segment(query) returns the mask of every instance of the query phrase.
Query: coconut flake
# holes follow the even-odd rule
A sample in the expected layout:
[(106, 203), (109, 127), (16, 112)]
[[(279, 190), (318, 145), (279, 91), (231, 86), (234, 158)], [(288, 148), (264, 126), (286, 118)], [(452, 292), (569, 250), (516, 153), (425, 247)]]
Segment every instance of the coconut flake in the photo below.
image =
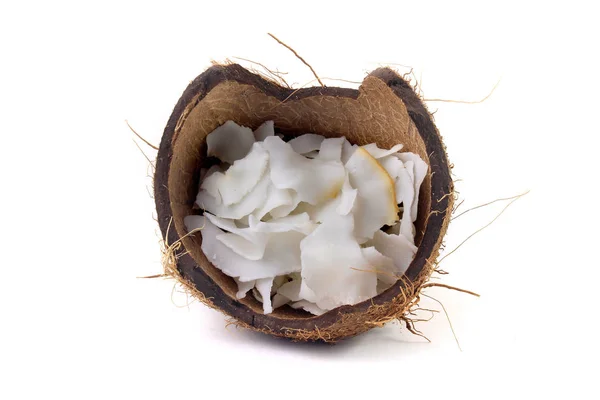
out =
[(205, 190), (208, 194), (214, 198), (214, 204), (220, 205), (222, 202), (221, 196), (219, 190), (219, 184), (224, 176), (222, 169), (219, 165), (215, 165), (209, 168), (201, 182), (200, 189)]
[(353, 235), (354, 223), (351, 215), (343, 216), (333, 215), (300, 243), (302, 266), (301, 274), (303, 282), (314, 293), (316, 305), (326, 311), (342, 305), (358, 303), (376, 295), (376, 275), (371, 272), (365, 272), (369, 267), (368, 262), (362, 254), (361, 249)]
[(272, 297), (283, 284), (287, 283), (288, 279), (287, 280), (286, 276), (281, 275), (274, 278), (273, 283), (271, 290)]
[(276, 309), (289, 303), (290, 303), (290, 300), (284, 296), (283, 296), (279, 294), (275, 294), (272, 299), (272, 309)]
[(233, 278), (237, 284), (238, 286), (238, 291), (236, 294), (236, 298), (238, 299), (242, 299), (246, 297), (247, 292), (253, 289), (255, 285), (256, 281), (252, 280), (253, 281), (243, 282), (236, 278)]
[(385, 256), (391, 258), (394, 262), (395, 269), (394, 272), (399, 277), (403, 275), (412, 261), (417, 250), (417, 247), (413, 244), (403, 235), (390, 235), (382, 231), (377, 231), (373, 238), (373, 242), (375, 249)]
[(389, 284), (395, 283), (399, 277), (395, 275), (394, 260), (382, 254), (374, 247), (367, 247), (361, 249), (363, 255), (368, 262), (371, 269), (376, 273), (379, 280)]
[(258, 209), (253, 213), (256, 218), (260, 220), (267, 214), (272, 211), (280, 207), (285, 206), (293, 206), (293, 196), (292, 198), (293, 191), (286, 189), (280, 189), (276, 187), (270, 181), (268, 189), (267, 196), (264, 205)]
[(282, 218), (287, 216), (295, 210), (300, 202), (298, 195), (294, 191), (289, 191), (294, 194), (291, 194), (292, 200), (291, 204), (282, 205), (273, 209), (268, 213), (274, 218)]
[(419, 155), (409, 152), (405, 152), (403, 153), (398, 153), (397, 156), (402, 162), (406, 163), (412, 161), (414, 164), (414, 178), (413, 182), (414, 186), (414, 201), (410, 209), (410, 213), (412, 222), (416, 221), (418, 209), (418, 201), (419, 197), (420, 187), (426, 176), (429, 167), (426, 162), (421, 159)]
[(304, 211), (311, 216), (311, 220), (312, 220), (318, 223), (322, 223), (330, 217), (341, 214), (337, 212), (337, 208), (340, 202), (339, 196), (336, 198), (320, 204), (315, 206), (311, 205), (307, 203), (302, 203), (302, 207), (298, 207), (297, 211)]
[(216, 237), (219, 241), (225, 245), (239, 255), (249, 260), (258, 260), (262, 259), (265, 250), (264, 245), (266, 245), (266, 239), (263, 246), (258, 245), (249, 241), (238, 235), (231, 233), (224, 233)]
[(314, 291), (308, 286), (305, 280), (301, 277), (300, 279), (301, 283), (299, 297), (308, 301), (312, 303), (316, 302), (318, 298)]
[(412, 223), (410, 211), (414, 200), (414, 188), (412, 174), (412, 162), (408, 161), (399, 171), (398, 177), (395, 184), (395, 191), (398, 202), (403, 204), (403, 211), (402, 218), (399, 229), (400, 233), (406, 237), (411, 243), (414, 243), (414, 238), (412, 232)]
[(352, 145), (348, 140), (344, 138), (345, 139), (342, 144), (342, 147), (341, 160), (344, 166), (353, 154), (354, 152), (359, 146), (355, 145)]
[(292, 189), (297, 193), (298, 199), (314, 205), (334, 197), (342, 187), (346, 175), (342, 163), (333, 161), (310, 160), (294, 152), (290, 144), (276, 137), (265, 138), (264, 146), (269, 153), (270, 161), (270, 173), (271, 179), (275, 186), (281, 189)]
[(257, 184), (266, 171), (268, 163), (268, 153), (263, 148), (260, 143), (254, 143), (250, 152), (242, 159), (235, 161), (231, 167), (224, 174), (220, 174), (216, 183), (224, 205), (231, 205), (240, 202)]
[(344, 182), (338, 204), (336, 210), (340, 215), (346, 215), (352, 211), (358, 192), (358, 190), (353, 188), (352, 187), (349, 180), (348, 174), (346, 174), (346, 178)]
[[(217, 236), (225, 233), (206, 218), (199, 216), (188, 216), (183, 220), (188, 230), (201, 227), (202, 241), (201, 247), (208, 260), (217, 268), (227, 275), (245, 282), (266, 278), (273, 278), (280, 275), (284, 275), (301, 270), (300, 249), (300, 242), (306, 236), (297, 232), (286, 232), (271, 236), (267, 246), (262, 260), (248, 260), (233, 251), (218, 240)], [(197, 217), (192, 219), (189, 217)]]
[(323, 314), (327, 311), (322, 309), (315, 304), (307, 301), (306, 300), (303, 300), (290, 304), (291, 307), (295, 309), (299, 309), (300, 308), (308, 312), (318, 316)]
[[(394, 155), (387, 156), (382, 158), (378, 159), (378, 161), (388, 174), (393, 181), (396, 181), (401, 169), (404, 168), (403, 162)], [(398, 197), (396, 200), (398, 201)]]
[(393, 182), (385, 170), (364, 148), (358, 148), (346, 164), (350, 185), (358, 190), (354, 206), (355, 234), (360, 242), (372, 238), (374, 233), (384, 225), (392, 225), (398, 218), (398, 211)]
[(352, 188), (347, 177), (340, 193), (335, 198), (316, 205), (312, 205), (302, 201), (294, 211), (295, 214), (302, 213), (307, 213), (312, 221), (320, 223), (324, 222), (332, 214), (346, 215), (350, 213), (353, 208), (357, 194), (357, 190)]
[(231, 164), (235, 161), (241, 159), (247, 155), (251, 148), (255, 140), (252, 130), (246, 127), (240, 126), (232, 121), (227, 121), (226, 123), (218, 127), (207, 136), (206, 140), (208, 149), (207, 152), (208, 156), (212, 156), (216, 157), (222, 161)]
[(274, 122), (272, 121), (267, 121), (262, 124), (253, 132), (255, 140), (258, 142), (263, 141), (266, 137), (273, 136), (274, 136), (275, 132), (274, 131)]
[(374, 143), (365, 145), (361, 147), (368, 152), (376, 159), (379, 159), (390, 155), (398, 152), (403, 148), (403, 144), (398, 144), (394, 146), (389, 150), (385, 149), (381, 149)]
[(219, 228), (230, 232), (217, 236), (217, 239), (238, 254), (249, 260), (259, 260), (263, 257), (268, 239), (268, 235), (249, 228), (238, 228), (234, 221), (217, 217), (209, 213), (204, 214), (213, 224)]
[(284, 296), (290, 301), (299, 301), (304, 299), (300, 295), (301, 283), (301, 279), (296, 279), (288, 282), (282, 285), (277, 291), (278, 295)]
[(294, 152), (303, 155), (320, 149), (321, 144), (325, 139), (323, 136), (309, 133), (295, 137), (288, 142)]
[(320, 147), (319, 152), (317, 158), (321, 160), (328, 161), (341, 161), (342, 148), (345, 138), (341, 137), (339, 138), (328, 138), (322, 141)]
[(270, 314), (273, 310), (271, 299), (271, 290), (273, 283), (273, 278), (266, 278), (262, 279), (258, 279), (255, 286), (259, 293), (261, 297), (263, 305), (263, 314)]
[(217, 199), (205, 190), (200, 190), (196, 200), (196, 204), (205, 210), (219, 217), (233, 219), (239, 219), (253, 212), (264, 205), (267, 197), (270, 180), (269, 175), (265, 174), (254, 188), (238, 203), (227, 206), (217, 201)]
[(267, 222), (263, 222), (259, 220), (252, 215), (249, 218), (249, 226), (252, 231), (260, 233), (277, 233), (293, 231), (304, 233), (306, 235), (310, 234), (316, 227), (307, 213), (301, 213), (271, 220)]

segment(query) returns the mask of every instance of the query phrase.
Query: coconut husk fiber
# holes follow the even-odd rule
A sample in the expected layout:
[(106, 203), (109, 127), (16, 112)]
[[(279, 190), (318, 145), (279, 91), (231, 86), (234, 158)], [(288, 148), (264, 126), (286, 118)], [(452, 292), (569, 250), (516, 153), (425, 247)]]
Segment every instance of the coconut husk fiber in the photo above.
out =
[[(403, 319), (408, 310), (418, 302), (420, 290), (433, 272), (439, 250), (450, 219), (454, 200), (452, 179), (444, 145), (429, 113), (421, 100), (406, 81), (390, 68), (379, 68), (367, 76), (358, 90), (333, 87), (311, 87), (294, 91), (253, 73), (236, 64), (212, 66), (191, 82), (176, 105), (163, 134), (157, 158), (154, 186), (158, 220), (165, 243), (169, 244), (166, 260), (166, 273), (180, 281), (192, 296), (231, 317), (237, 325), (271, 335), (302, 341), (322, 341), (333, 342), (356, 335), (395, 319)], [(250, 296), (236, 300), (237, 283), (213, 266), (201, 250), (201, 232), (188, 235), (182, 219), (187, 215), (201, 213), (193, 204), (199, 189), (200, 168), (209, 166), (211, 161), (206, 155), (206, 135), (228, 120), (255, 129), (264, 121), (273, 120), (277, 131), (291, 136), (310, 132), (330, 137), (346, 136), (350, 142), (360, 145), (375, 142), (380, 148), (389, 148), (398, 143), (404, 144), (404, 151), (417, 152), (430, 167), (420, 192), (416, 240), (418, 250), (404, 277), (393, 286), (373, 299), (351, 306), (343, 306), (319, 316), (285, 306), (268, 315), (263, 314), (261, 304)]]

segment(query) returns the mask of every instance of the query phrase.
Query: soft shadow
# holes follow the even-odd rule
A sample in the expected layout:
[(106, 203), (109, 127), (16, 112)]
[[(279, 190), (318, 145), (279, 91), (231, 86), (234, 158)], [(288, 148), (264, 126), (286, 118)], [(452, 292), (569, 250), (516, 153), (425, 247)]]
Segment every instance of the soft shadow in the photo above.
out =
[(318, 342), (294, 342), (288, 339), (275, 337), (261, 333), (238, 327), (232, 324), (225, 328), (226, 323), (222, 315), (215, 313), (211, 313), (211, 332), (220, 340), (236, 346), (249, 346), (261, 349), (267, 349), (271, 352), (280, 352), (305, 357), (321, 359), (337, 359), (342, 360), (350, 358), (361, 361), (371, 361), (408, 356), (436, 347), (424, 339), (413, 335), (407, 332), (397, 323), (391, 323), (381, 328), (375, 328), (358, 336), (346, 339), (334, 344)]

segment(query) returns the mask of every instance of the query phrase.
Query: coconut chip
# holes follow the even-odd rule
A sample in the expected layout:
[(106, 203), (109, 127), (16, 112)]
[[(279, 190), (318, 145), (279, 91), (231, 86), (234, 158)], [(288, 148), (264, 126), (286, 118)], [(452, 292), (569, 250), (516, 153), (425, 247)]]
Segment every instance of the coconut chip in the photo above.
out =
[(256, 141), (259, 142), (264, 140), (265, 139), (270, 136), (274, 136), (275, 134), (274, 129), (274, 125), (273, 121), (267, 121), (258, 127), (253, 133)]
[(226, 123), (217, 128), (207, 136), (207, 155), (216, 157), (222, 161), (231, 164), (237, 160), (241, 159), (246, 156), (250, 150), (255, 140), (252, 130), (246, 127), (239, 126), (234, 121), (227, 121)]
[(329, 310), (345, 304), (354, 304), (376, 296), (377, 275), (364, 271), (369, 269), (368, 262), (363, 255), (354, 235), (354, 222), (351, 215), (342, 216), (334, 215), (323, 223), (301, 242), (302, 280), (315, 293), (315, 302), (319, 308)]
[(320, 149), (321, 144), (325, 139), (323, 136), (314, 134), (306, 134), (295, 137), (288, 142), (289, 144), (295, 152), (302, 155), (316, 151)]
[(373, 237), (374, 233), (384, 225), (392, 225), (398, 218), (398, 210), (394, 188), (394, 183), (386, 171), (364, 148), (358, 148), (346, 164), (351, 186), (357, 189), (357, 195), (354, 214), (355, 220), (355, 234), (358, 240), (363, 242)]
[(277, 137), (268, 137), (264, 142), (265, 149), (269, 152), (270, 162), (270, 172), (271, 180), (278, 189), (293, 189), (297, 193), (299, 201), (304, 201), (314, 205), (334, 197), (343, 185), (345, 174), (344, 168), (341, 162), (331, 161), (324, 161), (316, 159), (311, 160), (304, 157), (294, 151), (289, 143), (286, 143)]
[(269, 156), (260, 143), (254, 143), (250, 152), (242, 159), (235, 161), (231, 167), (223, 174), (214, 174), (210, 176), (217, 176), (214, 183), (218, 188), (222, 200), (225, 205), (231, 205), (239, 202), (254, 188), (265, 173), (268, 163)]

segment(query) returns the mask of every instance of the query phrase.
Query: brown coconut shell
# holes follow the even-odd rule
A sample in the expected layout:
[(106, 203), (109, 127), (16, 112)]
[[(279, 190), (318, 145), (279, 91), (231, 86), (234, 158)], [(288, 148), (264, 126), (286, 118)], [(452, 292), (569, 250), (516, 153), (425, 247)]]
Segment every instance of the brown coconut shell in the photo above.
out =
[[(418, 294), (433, 271), (441, 243), (449, 222), (454, 199), (450, 168), (442, 140), (426, 107), (408, 83), (393, 70), (386, 68), (377, 69), (367, 76), (358, 90), (334, 87), (314, 87), (292, 90), (254, 74), (237, 64), (212, 66), (191, 82), (176, 105), (164, 131), (157, 158), (154, 189), (159, 224), (166, 244), (171, 246), (167, 253), (165, 271), (179, 281), (199, 300), (231, 317), (237, 325), (272, 335), (304, 341), (323, 341), (332, 342), (361, 333), (395, 319), (401, 319), (418, 300)], [(404, 277), (386, 291), (374, 298), (352, 306), (343, 306), (317, 316), (285, 306), (268, 315), (263, 314), (261, 304), (250, 296), (240, 300), (235, 297), (237, 289), (235, 282), (212, 265), (201, 250), (201, 233), (188, 235), (183, 222), (184, 216), (201, 213), (193, 204), (198, 193), (200, 168), (210, 165), (211, 160), (206, 157), (206, 135), (229, 119), (255, 130), (264, 121), (273, 120), (277, 131), (291, 135), (311, 132), (330, 137), (346, 136), (348, 140), (359, 145), (375, 142), (380, 148), (389, 148), (398, 143), (404, 144), (404, 151), (416, 152), (431, 166), (420, 192), (418, 217), (416, 222), (418, 250)]]

